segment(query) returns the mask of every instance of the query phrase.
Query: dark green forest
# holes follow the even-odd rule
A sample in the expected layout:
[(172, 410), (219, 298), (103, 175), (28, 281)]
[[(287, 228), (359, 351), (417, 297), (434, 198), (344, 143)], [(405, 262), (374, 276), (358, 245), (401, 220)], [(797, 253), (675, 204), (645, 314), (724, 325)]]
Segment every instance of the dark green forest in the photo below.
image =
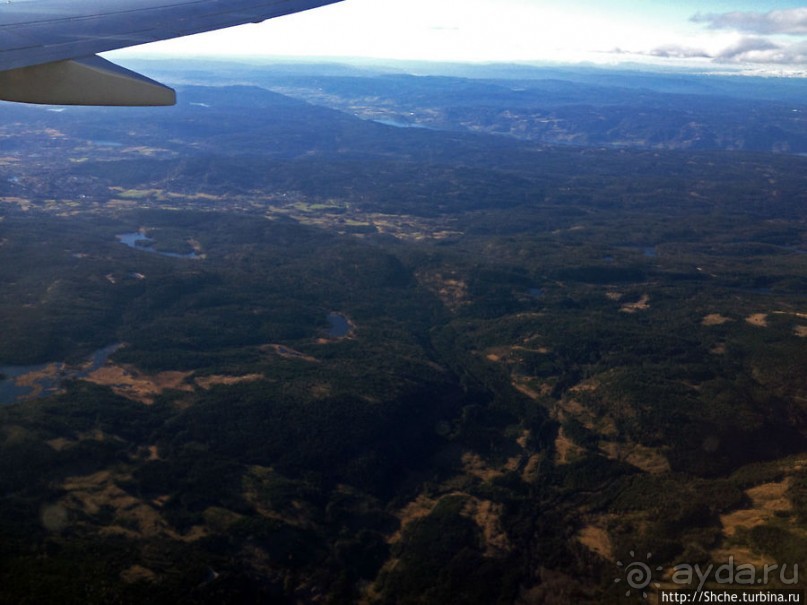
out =
[[(0, 178), (0, 388), (0, 569), (0, 603), (107, 603), (553, 604), (637, 602), (615, 583), (635, 553), (648, 554), (667, 588), (675, 565), (736, 561), (807, 567), (807, 157), (770, 152), (640, 144), (624, 150), (594, 139), (584, 145), (554, 146), (536, 137), (388, 126), (255, 87), (187, 87), (178, 107), (164, 110), (44, 109), (2, 105)], [(396, 97), (419, 107), (455, 107), (450, 82), (399, 79)], [(502, 112), (513, 99), (467, 80), (456, 91)], [(322, 79), (319, 84), (356, 100), (391, 84)], [(149, 240), (127, 246), (118, 236), (137, 233)], [(692, 99), (665, 95), (676, 113)], [(337, 335), (328, 319), (336, 316), (349, 327)], [(521, 95), (519, 111), (538, 109)]]

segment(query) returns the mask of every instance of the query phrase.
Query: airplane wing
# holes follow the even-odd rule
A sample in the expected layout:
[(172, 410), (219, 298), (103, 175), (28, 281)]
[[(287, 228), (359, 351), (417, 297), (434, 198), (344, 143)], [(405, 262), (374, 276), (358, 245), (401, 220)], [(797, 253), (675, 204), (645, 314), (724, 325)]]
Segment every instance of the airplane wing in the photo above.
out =
[(20, 102), (73, 105), (173, 105), (176, 96), (172, 89), (96, 56), (96, 53), (253, 22), (257, 22), (330, 4), (341, 0), (0, 0), (0, 99)]

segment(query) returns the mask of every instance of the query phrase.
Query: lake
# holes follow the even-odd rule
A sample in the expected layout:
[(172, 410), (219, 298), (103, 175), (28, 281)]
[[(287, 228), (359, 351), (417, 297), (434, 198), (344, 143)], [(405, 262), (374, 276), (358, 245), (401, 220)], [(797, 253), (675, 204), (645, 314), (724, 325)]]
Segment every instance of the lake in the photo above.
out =
[(332, 338), (342, 338), (348, 335), (351, 330), (351, 326), (349, 320), (344, 316), (336, 312), (332, 312), (327, 315), (328, 322), (330, 323), (330, 329), (328, 335)]
[[(175, 258), (200, 259), (196, 252), (184, 253), (165, 252), (157, 250), (152, 246), (154, 241), (143, 233), (138, 231), (138, 232), (127, 233), (116, 235), (116, 237), (120, 243), (134, 249), (157, 254), (163, 256)], [(152, 242), (144, 245), (138, 244), (138, 242)]]

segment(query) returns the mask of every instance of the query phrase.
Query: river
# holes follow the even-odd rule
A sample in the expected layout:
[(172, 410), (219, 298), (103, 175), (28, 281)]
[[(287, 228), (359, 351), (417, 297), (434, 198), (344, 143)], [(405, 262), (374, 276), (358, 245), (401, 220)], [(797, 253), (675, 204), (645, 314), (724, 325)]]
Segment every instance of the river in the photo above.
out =
[(117, 343), (94, 351), (81, 365), (68, 365), (62, 362), (54, 362), (43, 364), (21, 366), (9, 365), (0, 365), (0, 375), (5, 376), (0, 382), (0, 405), (14, 404), (22, 400), (48, 396), (57, 392), (63, 380), (70, 379), (77, 379), (85, 377), (105, 364), (110, 356), (124, 345)]

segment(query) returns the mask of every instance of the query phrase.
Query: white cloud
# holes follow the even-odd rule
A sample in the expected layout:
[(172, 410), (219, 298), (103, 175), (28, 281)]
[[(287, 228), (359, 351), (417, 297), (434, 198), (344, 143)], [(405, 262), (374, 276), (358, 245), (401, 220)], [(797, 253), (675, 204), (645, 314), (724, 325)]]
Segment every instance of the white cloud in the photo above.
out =
[(773, 44), (768, 47), (748, 48), (744, 49), (740, 48), (727, 49), (724, 55), (717, 57), (717, 60), (735, 63), (799, 66), (807, 65), (807, 41), (783, 46)]
[(764, 12), (754, 11), (740, 11), (720, 13), (697, 14), (691, 18), (692, 22), (707, 25), (710, 30), (721, 30), (738, 34), (754, 34), (740, 37), (719, 49), (712, 49), (711, 54), (715, 62), (738, 64), (802, 66), (807, 65), (807, 41), (787, 42), (786, 36), (807, 36), (807, 7)]
[(780, 46), (765, 38), (753, 37), (747, 37), (742, 39), (718, 53), (715, 58), (719, 60), (734, 61), (742, 61), (749, 57), (756, 56), (757, 53), (781, 50)]
[(712, 29), (725, 29), (762, 35), (784, 34), (789, 35), (807, 35), (807, 7), (779, 10), (765, 12), (743, 12), (739, 11), (723, 13), (698, 13), (690, 19), (694, 22), (706, 24)]
[(647, 53), (648, 55), (663, 58), (694, 59), (692, 58), (712, 58), (712, 56), (703, 49), (683, 46), (675, 44), (668, 44), (653, 49)]
[(733, 12), (690, 15), (690, 0), (660, 5), (630, 0), (419, 0), (349, 0), (304, 13), (297, 14), (263, 23), (171, 41), (121, 53), (247, 57), (269, 56), (356, 57), (450, 61), (552, 61), (570, 63), (588, 61), (600, 63), (620, 61), (617, 55), (634, 56), (650, 63), (673, 62), (703, 66), (708, 62), (727, 63), (807, 64), (803, 46), (786, 43), (785, 35), (807, 34), (807, 8), (764, 12)]

